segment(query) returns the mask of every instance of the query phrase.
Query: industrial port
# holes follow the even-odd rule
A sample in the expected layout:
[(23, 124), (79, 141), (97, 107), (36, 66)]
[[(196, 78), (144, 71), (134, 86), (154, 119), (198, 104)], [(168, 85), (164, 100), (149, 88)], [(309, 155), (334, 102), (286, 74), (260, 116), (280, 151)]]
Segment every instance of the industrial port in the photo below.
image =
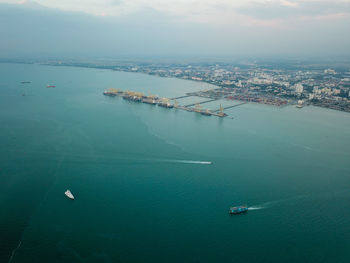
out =
[(111, 88), (104, 91), (102, 95), (114, 97), (117, 96), (121, 97), (126, 100), (140, 103), (144, 103), (169, 109), (174, 108), (184, 110), (190, 112), (194, 112), (206, 116), (211, 116), (224, 117), (229, 116), (223, 110), (243, 105), (247, 102), (245, 102), (225, 107), (221, 106), (217, 109), (213, 110), (207, 109), (202, 107), (202, 103), (203, 104), (219, 100), (219, 98), (212, 98), (201, 102), (184, 105), (180, 105), (179, 100), (190, 97), (203, 97), (198, 93), (187, 93), (186, 95), (172, 98), (161, 98), (156, 95), (146, 95), (140, 92), (130, 91), (123, 91), (115, 88)]

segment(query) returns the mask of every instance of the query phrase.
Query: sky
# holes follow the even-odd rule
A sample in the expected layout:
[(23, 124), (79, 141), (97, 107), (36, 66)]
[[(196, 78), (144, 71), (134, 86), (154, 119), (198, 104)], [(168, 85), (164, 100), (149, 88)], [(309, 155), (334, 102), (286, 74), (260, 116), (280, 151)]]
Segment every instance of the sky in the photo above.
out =
[(145, 0), (0, 0), (0, 58), (13, 57), (116, 58), (123, 57), (156, 57), (198, 56), (213, 57), (217, 56), (304, 57), (350, 57), (350, 0)]

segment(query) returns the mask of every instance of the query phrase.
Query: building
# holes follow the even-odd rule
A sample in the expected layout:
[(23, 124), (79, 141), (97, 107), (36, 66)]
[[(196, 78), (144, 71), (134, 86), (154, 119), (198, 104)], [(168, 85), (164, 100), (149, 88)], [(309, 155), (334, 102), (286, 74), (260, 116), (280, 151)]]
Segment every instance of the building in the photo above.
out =
[(295, 88), (296, 93), (300, 94), (303, 93), (303, 85), (299, 83), (294, 86)]

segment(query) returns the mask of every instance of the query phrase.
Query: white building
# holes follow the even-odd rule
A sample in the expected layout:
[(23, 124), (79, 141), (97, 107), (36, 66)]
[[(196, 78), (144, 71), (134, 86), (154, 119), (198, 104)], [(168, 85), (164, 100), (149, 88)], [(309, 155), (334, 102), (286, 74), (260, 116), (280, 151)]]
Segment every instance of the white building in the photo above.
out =
[(299, 83), (295, 85), (295, 89), (296, 93), (297, 93), (301, 94), (303, 91), (303, 85)]
[(336, 74), (335, 70), (331, 69), (325, 69), (324, 72), (326, 74)]

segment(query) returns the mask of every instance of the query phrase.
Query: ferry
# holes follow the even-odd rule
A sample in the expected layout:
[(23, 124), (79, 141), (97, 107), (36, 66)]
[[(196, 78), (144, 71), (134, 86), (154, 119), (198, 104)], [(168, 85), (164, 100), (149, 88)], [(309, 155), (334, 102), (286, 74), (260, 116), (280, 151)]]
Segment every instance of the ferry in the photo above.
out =
[(246, 206), (238, 206), (236, 207), (231, 207), (229, 210), (229, 214), (237, 214), (246, 213), (248, 211), (248, 207)]
[(69, 199), (74, 200), (74, 196), (73, 195), (70, 191), (69, 189), (65, 191), (65, 194)]

